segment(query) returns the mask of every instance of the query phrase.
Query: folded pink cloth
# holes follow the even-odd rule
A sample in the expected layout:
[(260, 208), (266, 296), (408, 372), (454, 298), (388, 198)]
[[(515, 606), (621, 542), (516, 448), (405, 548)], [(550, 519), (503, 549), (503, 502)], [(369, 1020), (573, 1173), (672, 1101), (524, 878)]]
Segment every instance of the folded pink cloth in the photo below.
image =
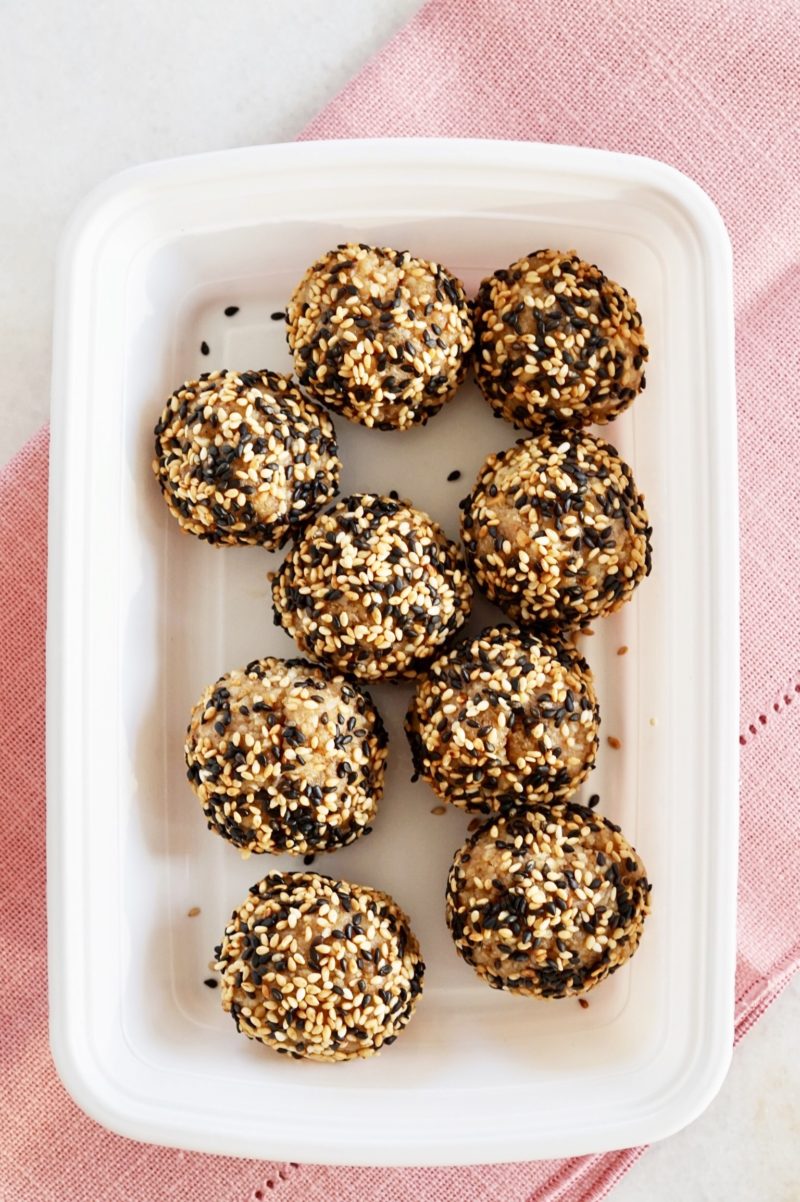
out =
[[(733, 238), (736, 265), (742, 536), (742, 823), (736, 1037), (746, 1032), (788, 980), (800, 957), (797, 803), (800, 778), (800, 629), (796, 616), (800, 560), (800, 391), (800, 314), (796, 302), (800, 216), (800, 25), (794, 0), (740, 0), (724, 5), (694, 0), (575, 0), (569, 8), (544, 0), (434, 0), (307, 129), (305, 137), (408, 135), (486, 136), (575, 143), (653, 155), (693, 176), (718, 203)], [(290, 1202), (411, 1202), (423, 1198), (477, 1202), (583, 1202), (602, 1198), (644, 1149), (561, 1161), (455, 1169), (349, 1169), (270, 1164), (190, 1154), (135, 1143), (108, 1133), (83, 1115), (65, 1093), (53, 1069), (47, 1044), (44, 888), (44, 675), (47, 437), (42, 431), (0, 475), (0, 710), (3, 735), (0, 753), (0, 953), (4, 970), (0, 979), (0, 1179), (3, 1202), (56, 1199), (60, 1202), (251, 1202), (272, 1197)]]

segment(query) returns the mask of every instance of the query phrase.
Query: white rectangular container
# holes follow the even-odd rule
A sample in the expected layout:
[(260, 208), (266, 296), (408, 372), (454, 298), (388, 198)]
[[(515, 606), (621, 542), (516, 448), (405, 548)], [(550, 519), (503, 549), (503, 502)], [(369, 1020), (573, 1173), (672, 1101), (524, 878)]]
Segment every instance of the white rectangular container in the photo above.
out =
[[(685, 1125), (709, 1103), (726, 1073), (732, 1041), (737, 831), (737, 505), (730, 248), (721, 218), (705, 194), (676, 171), (652, 161), (583, 149), (497, 142), (411, 140), (270, 146), (155, 164), (118, 176), (89, 197), (65, 237), (58, 287), (53, 399), (48, 654), (48, 818), (51, 1038), (58, 1070), (78, 1104), (109, 1128), (140, 1139), (215, 1152), (332, 1163), (403, 1164), (471, 1163), (579, 1154), (658, 1139)], [(372, 836), (315, 864), (320, 871), (387, 889), (409, 911), (429, 967), (418, 1013), (396, 1046), (373, 1060), (334, 1067), (290, 1062), (239, 1036), (203, 978), (230, 911), (275, 860), (249, 859), (209, 833), (185, 779), (181, 746), (189, 709), (208, 680), (257, 656), (292, 653), (292, 644), (272, 623), (266, 574), (280, 558), (250, 547), (218, 550), (178, 532), (151, 474), (152, 428), (166, 397), (178, 383), (212, 367), (290, 369), (282, 322), (272, 320), (308, 262), (348, 238), (399, 247), (444, 262), (474, 290), (481, 277), (537, 246), (573, 247), (631, 289), (644, 315), (651, 351), (647, 390), (606, 435), (633, 465), (654, 525), (654, 570), (633, 601), (583, 644), (598, 679), (604, 734), (620, 738), (620, 751), (605, 744), (588, 787), (643, 855), (653, 882), (653, 909), (638, 956), (579, 1006), (575, 999), (545, 1004), (491, 991), (457, 958), (444, 925), (443, 894), (447, 867), (468, 826), (465, 814), (432, 815), (437, 800), (424, 784), (410, 785), (410, 760), (401, 725), (409, 688), (373, 690), (391, 731), (387, 793)], [(399, 490), (457, 535), (457, 506), (486, 454), (515, 439), (469, 385), (426, 429), (403, 434), (372, 432), (337, 420), (344, 466), (343, 489)], [(480, 603), (472, 629), (497, 612)]]

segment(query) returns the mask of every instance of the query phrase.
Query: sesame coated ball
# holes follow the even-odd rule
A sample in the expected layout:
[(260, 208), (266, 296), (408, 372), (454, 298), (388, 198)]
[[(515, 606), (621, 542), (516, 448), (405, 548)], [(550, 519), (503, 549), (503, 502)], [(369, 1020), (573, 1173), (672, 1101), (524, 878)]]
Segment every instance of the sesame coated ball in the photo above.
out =
[(264, 658), (226, 674), (206, 689), (192, 711), (185, 747), (188, 778), (202, 804), (209, 828), (248, 852), (299, 855), (336, 850), (370, 831), (382, 793), (387, 752), (387, 737), (381, 717), (365, 689), (324, 668), (304, 661)]
[(155, 428), (155, 459), (152, 465), (167, 505), (183, 529), (213, 544), (250, 544), (276, 550), (322, 506), (336, 496), (341, 468), (333, 425), (328, 414), (302, 395), (289, 377), (266, 370), (242, 372), (216, 371), (184, 384), (172, 394)]
[(525, 624), (580, 626), (620, 608), (651, 568), (651, 530), (642, 495), (638, 491), (630, 468), (612, 446), (584, 431), (553, 430), (489, 456), (480, 472), (471, 494), (462, 505), (462, 534), (468, 563), (481, 590), (516, 621)]
[(645, 386), (644, 364), (649, 356), (641, 317), (629, 292), (572, 251), (538, 250), (482, 281), (474, 306), (476, 350), (474, 371), (482, 392), (497, 413), (515, 425), (534, 431), (548, 425), (579, 426), (607, 423), (622, 413)]
[(293, 637), (302, 652), (341, 671), (366, 680), (413, 677), (463, 624), (470, 608), (471, 588), (459, 549), (429, 516), (405, 501), (372, 494), (354, 494), (342, 499), (304, 530), (275, 576), (272, 587), (275, 621)]
[(234, 912), (216, 952), (216, 968), (222, 975), (221, 1006), (234, 1017), (239, 1032), (295, 1059), (330, 1062), (370, 1057), (394, 1042), (413, 1014), (422, 986), (425, 966), (407, 916), (387, 894), (366, 886), (351, 884), (310, 872), (272, 873), (252, 887), (246, 900)]
[(473, 340), (471, 316), (462, 283), (438, 264), (414, 257), (408, 252), (351, 243), (339, 245), (312, 265), (298, 284), (287, 307), (287, 336), (300, 382), (318, 399), (357, 423), (385, 430), (401, 430), (426, 422), (450, 399), (463, 379)]
[(489, 627), (472, 640), (463, 642), (434, 662), (419, 682), (405, 722), (416, 770), (442, 799), (471, 812), (490, 814), (516, 807), (562, 799), (572, 794), (591, 772), (597, 753), (599, 711), (589, 664), (570, 646), (544, 643), (528, 632), (510, 626)]
[(649, 908), (650, 887), (642, 861), (614, 823), (584, 806), (568, 805), (520, 810), (492, 819), (476, 831), (456, 853), (447, 882), (446, 919), (459, 954), (491, 987), (540, 998), (561, 998), (586, 993), (625, 963), (636, 952)]

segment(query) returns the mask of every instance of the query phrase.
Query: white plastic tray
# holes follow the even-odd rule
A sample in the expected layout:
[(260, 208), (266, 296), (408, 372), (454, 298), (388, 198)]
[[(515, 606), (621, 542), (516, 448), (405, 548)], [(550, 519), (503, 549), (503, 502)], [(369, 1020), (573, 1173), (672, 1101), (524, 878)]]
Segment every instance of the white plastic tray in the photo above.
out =
[[(117, 176), (87, 199), (66, 235), (58, 283), (53, 402), (48, 657), (48, 816), (51, 1038), (58, 1070), (77, 1102), (103, 1124), (135, 1138), (210, 1151), (306, 1161), (378, 1164), (485, 1162), (584, 1153), (663, 1138), (703, 1111), (724, 1079), (732, 1041), (737, 823), (737, 516), (730, 248), (722, 221), (709, 199), (688, 179), (653, 161), (582, 149), (496, 142), (411, 140), (314, 143), (256, 148), (156, 164)], [(269, 319), (313, 257), (348, 237), (406, 248), (448, 264), (473, 291), (482, 275), (539, 246), (575, 247), (634, 292), (644, 315), (651, 348), (647, 390), (607, 434), (634, 467), (654, 524), (654, 573), (619, 615), (599, 625), (584, 647), (598, 678), (604, 734), (620, 738), (621, 751), (604, 746), (587, 788), (641, 851), (653, 882), (653, 911), (635, 960), (578, 1006), (577, 1000), (543, 1004), (491, 991), (455, 955), (442, 916), (446, 868), (468, 825), (464, 814), (432, 815), (437, 800), (423, 784), (410, 785), (410, 758), (400, 726), (408, 689), (374, 689), (392, 734), (388, 789), (372, 836), (315, 864), (321, 871), (388, 889), (410, 913), (429, 967), (418, 1013), (397, 1046), (374, 1060), (334, 1067), (288, 1062), (240, 1037), (202, 979), (229, 912), (264, 871), (298, 861), (250, 858), (209, 834), (183, 774), (182, 741), (188, 710), (208, 680), (259, 655), (292, 653), (290, 641), (273, 627), (265, 575), (280, 560), (258, 549), (215, 549), (180, 534), (151, 477), (152, 426), (174, 385), (213, 367), (289, 369), (282, 323)], [(515, 438), (468, 386), (426, 429), (400, 435), (370, 432), (338, 419), (346, 491), (399, 489), (457, 534), (457, 506), (485, 455)], [(481, 604), (472, 627), (493, 615)]]

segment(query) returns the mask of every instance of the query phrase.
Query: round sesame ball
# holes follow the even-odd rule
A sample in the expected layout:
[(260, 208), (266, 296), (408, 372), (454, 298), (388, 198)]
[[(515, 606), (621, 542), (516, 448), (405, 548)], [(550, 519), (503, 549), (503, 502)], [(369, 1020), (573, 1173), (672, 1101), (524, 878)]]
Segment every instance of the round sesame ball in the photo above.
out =
[(509, 626), (485, 628), (474, 640), (465, 641), (435, 661), (419, 682), (405, 722), (416, 770), (442, 799), (468, 811), (491, 814), (514, 807), (563, 799), (574, 792), (594, 767), (600, 721), (592, 674), (586, 661), (570, 646), (542, 642), (531, 633)]
[(470, 608), (471, 588), (460, 550), (428, 515), (404, 501), (373, 494), (354, 494), (342, 499), (304, 530), (275, 576), (272, 587), (275, 621), (292, 636), (303, 653), (366, 681), (413, 677), (463, 624)]
[(471, 316), (462, 283), (438, 264), (414, 257), (409, 252), (357, 244), (342, 244), (314, 263), (298, 284), (287, 307), (287, 337), (300, 383), (335, 411), (360, 424), (386, 430), (400, 430), (426, 423), (452, 396), (463, 379), (473, 340)]
[(266, 370), (242, 372), (216, 371), (184, 384), (171, 395), (155, 428), (155, 456), (153, 468), (167, 505), (183, 529), (213, 544), (250, 544), (276, 550), (322, 506), (336, 496), (341, 468), (333, 425), (328, 414), (303, 396), (290, 377)]
[(630, 468), (611, 445), (583, 431), (548, 431), (488, 457), (470, 495), (462, 505), (462, 532), (467, 560), (478, 584), (490, 600), (521, 624), (585, 625), (596, 618), (613, 612), (630, 598), (636, 586), (649, 573), (651, 564), (650, 526), (642, 495), (638, 491)]
[(209, 828), (248, 852), (299, 855), (336, 850), (370, 831), (383, 789), (388, 740), (381, 717), (365, 689), (324, 668), (304, 661), (265, 658), (226, 674), (206, 689), (192, 711), (185, 746), (188, 778), (202, 804)]
[(474, 306), (476, 350), (475, 373), (481, 391), (498, 414), (516, 425), (534, 431), (548, 425), (580, 426), (608, 423), (626, 409), (645, 386), (644, 366), (648, 357), (642, 320), (632, 296), (595, 266), (583, 261), (574, 251), (538, 250), (482, 281)]
[(640, 857), (621, 834), (619, 826), (583, 806), (568, 804), (551, 808), (544, 806), (512, 812), (489, 821), (476, 831), (456, 853), (447, 882), (446, 919), (460, 956), (493, 988), (546, 999), (578, 995), (589, 991), (624, 964), (636, 952), (649, 908), (650, 886)]
[(296, 1059), (330, 1062), (369, 1057), (394, 1042), (413, 1014), (422, 986), (425, 966), (407, 916), (391, 898), (381, 891), (308, 872), (272, 873), (252, 887), (247, 898), (234, 912), (216, 952), (216, 968), (222, 975), (221, 999), (224, 1010), (232, 1015), (240, 1032)]

